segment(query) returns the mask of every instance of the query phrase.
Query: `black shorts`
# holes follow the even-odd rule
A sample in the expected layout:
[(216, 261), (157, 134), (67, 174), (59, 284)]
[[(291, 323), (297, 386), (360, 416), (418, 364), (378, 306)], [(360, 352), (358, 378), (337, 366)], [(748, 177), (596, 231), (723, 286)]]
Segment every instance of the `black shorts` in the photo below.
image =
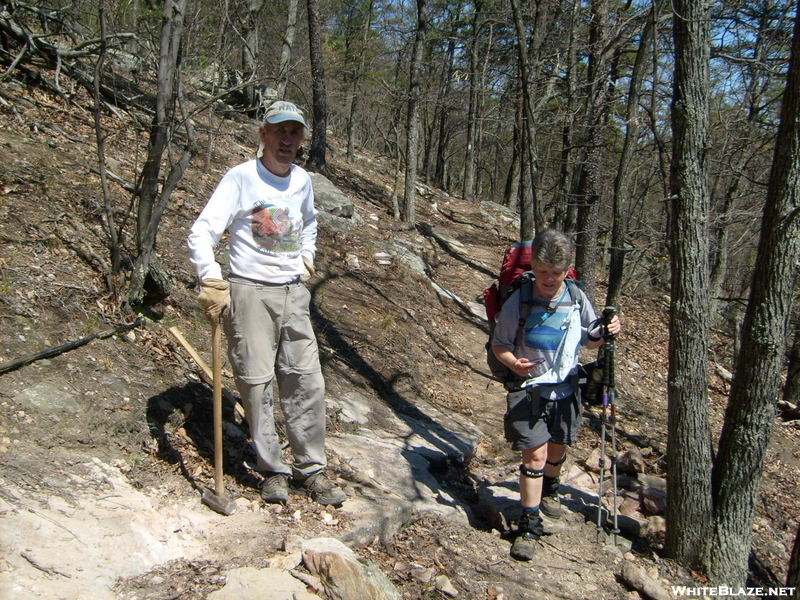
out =
[(507, 394), (507, 410), (504, 416), (504, 429), (506, 440), (512, 443), (512, 449), (520, 451), (538, 447), (550, 441), (564, 445), (570, 445), (575, 442), (581, 425), (581, 406), (578, 397), (574, 394), (558, 400), (551, 400), (539, 397), (539, 390), (535, 387), (531, 391), (527, 390), (512, 391)]

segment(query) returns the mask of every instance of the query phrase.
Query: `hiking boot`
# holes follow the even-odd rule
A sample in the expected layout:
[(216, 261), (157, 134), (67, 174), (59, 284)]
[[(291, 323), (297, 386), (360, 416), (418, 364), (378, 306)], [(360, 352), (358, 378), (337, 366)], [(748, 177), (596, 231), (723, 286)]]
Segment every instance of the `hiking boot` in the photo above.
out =
[(544, 477), (541, 502), (540, 507), (543, 514), (552, 519), (560, 519), (563, 513), (559, 493), (559, 477)]
[(518, 534), (512, 545), (510, 553), (511, 557), (517, 560), (524, 561), (529, 561), (533, 559), (537, 546), (536, 541), (544, 534), (542, 520), (538, 512), (531, 514), (523, 514), (519, 522), (519, 529)]
[(563, 513), (559, 495), (556, 493), (551, 495), (542, 497), (540, 507), (543, 514), (552, 519), (560, 519)]
[(341, 488), (333, 484), (322, 471), (320, 471), (310, 476), (304, 480), (294, 480), (309, 493), (314, 501), (324, 506), (331, 505), (337, 506), (342, 504), (348, 498)]
[(261, 484), (261, 497), (264, 502), (269, 503), (287, 503), (289, 495), (289, 475), (281, 473), (275, 473), (266, 477)]
[(528, 561), (533, 560), (537, 544), (536, 541), (540, 538), (529, 532), (524, 532), (516, 537), (512, 545), (510, 552), (510, 556), (515, 559), (521, 561)]

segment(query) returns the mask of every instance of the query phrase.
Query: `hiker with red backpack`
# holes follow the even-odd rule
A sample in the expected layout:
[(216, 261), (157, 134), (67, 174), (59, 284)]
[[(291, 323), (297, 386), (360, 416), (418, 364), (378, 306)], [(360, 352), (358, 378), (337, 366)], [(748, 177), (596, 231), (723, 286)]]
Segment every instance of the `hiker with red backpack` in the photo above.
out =
[(537, 540), (544, 534), (540, 511), (551, 518), (560, 518), (559, 476), (568, 446), (575, 442), (581, 422), (581, 406), (578, 385), (578, 350), (582, 347), (593, 349), (602, 345), (606, 334), (615, 335), (622, 329), (616, 314), (606, 323), (599, 319), (583, 291), (567, 276), (572, 262), (573, 246), (566, 234), (547, 228), (539, 233), (529, 245), (531, 272), (517, 278), (515, 291), (504, 301), (495, 321), (491, 342), (491, 353), (499, 365), (491, 370), (496, 374), (505, 372), (504, 383), (507, 389), (507, 410), (504, 417), (505, 438), (522, 454), (519, 482), (522, 511), (517, 534), (511, 549), (511, 557), (520, 560), (532, 560)]

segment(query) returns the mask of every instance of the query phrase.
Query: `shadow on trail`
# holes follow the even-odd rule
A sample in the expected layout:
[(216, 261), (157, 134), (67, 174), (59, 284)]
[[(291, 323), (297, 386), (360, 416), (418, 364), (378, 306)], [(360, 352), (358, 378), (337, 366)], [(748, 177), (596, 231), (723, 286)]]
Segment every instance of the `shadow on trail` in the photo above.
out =
[[(146, 413), (147, 425), (151, 435), (157, 442), (157, 458), (177, 468), (195, 490), (201, 493), (204, 488), (213, 489), (214, 483), (213, 411), (212, 390), (202, 383), (191, 382), (181, 386), (174, 386), (148, 399)], [(223, 467), (224, 473), (236, 479), (237, 483), (245, 487), (256, 488), (259, 481), (242, 463), (249, 453), (255, 455), (247, 441), (246, 425), (239, 424), (233, 405), (223, 400), (223, 434), (224, 438)]]
[[(433, 417), (407, 399), (398, 389), (401, 382), (407, 382), (415, 394), (423, 395), (424, 390), (416, 389), (417, 383), (413, 374), (397, 368), (396, 363), (389, 358), (387, 370), (391, 368), (393, 374), (387, 375), (372, 364), (363, 355), (358, 344), (348, 341), (338, 326), (321, 312), (315, 300), (311, 303), (310, 310), (320, 344), (332, 349), (333, 356), (323, 359), (323, 366), (335, 361), (346, 365), (352, 373), (348, 376), (356, 387), (362, 387), (365, 383), (413, 433), (406, 438), (414, 436), (423, 439), (425, 446), (414, 445), (410, 439), (403, 440), (402, 454), (414, 469), (425, 468), (438, 480), (435, 472), (442, 467), (441, 463), (462, 461), (474, 452), (474, 448), (465, 438), (446, 428)], [(382, 291), (359, 278), (354, 278), (387, 300), (392, 302)], [(320, 284), (310, 289), (314, 298), (320, 291)], [(440, 503), (449, 504), (440, 495)], [(331, 283), (334, 278), (328, 278), (324, 283)], [(413, 485), (426, 485), (416, 481)]]

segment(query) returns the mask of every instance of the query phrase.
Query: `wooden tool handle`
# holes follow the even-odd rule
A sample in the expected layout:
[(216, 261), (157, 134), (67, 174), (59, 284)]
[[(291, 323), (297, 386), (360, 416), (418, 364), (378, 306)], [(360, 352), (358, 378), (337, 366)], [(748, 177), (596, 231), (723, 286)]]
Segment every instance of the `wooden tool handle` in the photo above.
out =
[(223, 469), (223, 454), (222, 447), (223, 443), (222, 428), (222, 395), (221, 372), (221, 333), (219, 323), (213, 320), (212, 325), (212, 366), (213, 388), (214, 456), (215, 480), (215, 493), (220, 497), (224, 496)]

